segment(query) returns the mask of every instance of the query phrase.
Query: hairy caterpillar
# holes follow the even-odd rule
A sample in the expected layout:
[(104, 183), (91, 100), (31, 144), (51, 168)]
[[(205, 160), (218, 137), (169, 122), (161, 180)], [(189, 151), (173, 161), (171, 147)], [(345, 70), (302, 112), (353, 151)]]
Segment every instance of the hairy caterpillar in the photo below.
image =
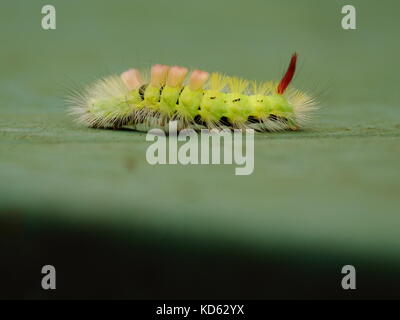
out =
[(178, 129), (191, 128), (195, 129), (208, 128), (215, 129), (234, 128), (243, 129), (250, 128), (261, 131), (297, 130), (303, 126), (309, 118), (309, 112), (316, 108), (315, 99), (299, 90), (288, 88), (295, 73), (297, 58), (296, 52), (291, 58), (288, 68), (281, 81), (258, 83), (235, 77), (231, 77), (218, 73), (213, 73), (197, 70), (192, 71), (189, 80), (184, 82), (189, 69), (177, 66), (153, 65), (151, 69), (151, 76), (147, 81), (142, 79), (141, 73), (135, 69), (131, 69), (118, 76), (110, 76), (102, 79), (86, 89), (83, 93), (74, 94), (69, 101), (74, 104), (70, 111), (77, 117), (77, 121), (93, 128), (119, 128), (123, 126), (132, 126), (136, 129), (146, 131), (154, 127), (166, 130), (170, 120), (178, 121)]

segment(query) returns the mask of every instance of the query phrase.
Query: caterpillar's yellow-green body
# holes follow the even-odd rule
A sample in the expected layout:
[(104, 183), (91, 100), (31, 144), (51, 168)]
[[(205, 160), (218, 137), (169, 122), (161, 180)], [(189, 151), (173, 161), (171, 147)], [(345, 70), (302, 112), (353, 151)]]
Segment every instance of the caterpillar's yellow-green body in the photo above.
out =
[(314, 99), (299, 90), (291, 89), (285, 90), (293, 77), (294, 67), (288, 77), (289, 69), (281, 83), (268, 82), (259, 83), (215, 73), (211, 74), (209, 80), (200, 88), (183, 83), (179, 85), (172, 81), (166, 83), (150, 81), (130, 89), (119, 76), (113, 76), (102, 79), (74, 99), (75, 105), (73, 109), (74, 113), (79, 115), (78, 119), (90, 127), (111, 127), (132, 126), (146, 130), (156, 127), (165, 129), (170, 120), (177, 120), (179, 129), (188, 128), (252, 128), (260, 131), (295, 130), (303, 126), (308, 117), (308, 112), (315, 108)]

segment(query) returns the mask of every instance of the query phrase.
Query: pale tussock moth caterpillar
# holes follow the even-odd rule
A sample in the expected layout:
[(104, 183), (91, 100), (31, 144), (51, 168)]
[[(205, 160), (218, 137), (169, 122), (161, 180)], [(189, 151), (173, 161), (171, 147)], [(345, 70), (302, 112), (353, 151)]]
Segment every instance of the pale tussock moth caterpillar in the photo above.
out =
[(297, 57), (296, 52), (292, 57), (288, 68), (281, 81), (260, 83), (235, 77), (231, 77), (218, 73), (210, 73), (199, 70), (195, 70), (191, 72), (189, 79), (185, 81), (188, 71), (185, 67), (158, 65), (152, 66), (149, 79), (143, 79), (141, 73), (135, 69), (131, 69), (118, 76), (111, 76), (101, 79), (81, 93), (74, 94), (69, 100), (72, 104), (71, 113), (75, 115), (78, 121), (90, 127), (101, 128), (119, 128), (123, 126), (132, 126), (136, 129), (146, 131), (152, 128), (161, 128), (165, 130), (168, 126), (168, 122), (173, 120), (177, 121), (179, 130), (186, 128), (200, 129), (205, 128), (216, 129), (233, 128), (245, 129), (249, 128), (261, 131), (297, 130), (305, 125), (309, 118), (310, 112), (316, 109), (316, 103), (314, 98), (303, 92), (289, 87), (296, 69)]

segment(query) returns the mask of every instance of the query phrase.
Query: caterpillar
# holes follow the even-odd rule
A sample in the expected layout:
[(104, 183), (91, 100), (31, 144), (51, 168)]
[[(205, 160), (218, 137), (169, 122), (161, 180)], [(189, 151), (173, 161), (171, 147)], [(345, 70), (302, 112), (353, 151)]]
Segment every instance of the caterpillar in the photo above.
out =
[(146, 131), (152, 128), (160, 128), (167, 131), (169, 121), (177, 121), (179, 130), (190, 128), (197, 130), (204, 128), (213, 129), (253, 129), (257, 131), (269, 131), (298, 130), (306, 124), (310, 117), (310, 112), (316, 109), (316, 102), (314, 98), (303, 92), (289, 87), (295, 73), (297, 60), (297, 53), (293, 53), (288, 67), (280, 82), (269, 81), (265, 82), (249, 81), (238, 77), (232, 77), (219, 73), (210, 73), (200, 70), (193, 70), (187, 80), (188, 69), (180, 66), (169, 66), (157, 64), (152, 66), (148, 80), (137, 69), (130, 69), (124, 72), (119, 76), (115, 75), (102, 78), (82, 92), (73, 94), (69, 101), (72, 105), (70, 111), (76, 118), (78, 122), (92, 128), (111, 128), (118, 129), (125, 126), (129, 126), (137, 130)]

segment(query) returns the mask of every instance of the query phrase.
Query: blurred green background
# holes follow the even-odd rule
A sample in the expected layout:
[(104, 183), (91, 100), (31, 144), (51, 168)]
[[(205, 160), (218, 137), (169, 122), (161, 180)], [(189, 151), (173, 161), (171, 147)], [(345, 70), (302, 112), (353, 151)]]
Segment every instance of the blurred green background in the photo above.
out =
[[(138, 234), (148, 244), (172, 246), (189, 258), (201, 251), (205, 262), (209, 253), (229, 252), (235, 255), (287, 261), (288, 265), (330, 269), (340, 280), (340, 267), (345, 264), (365, 264), (366, 268), (395, 273), (400, 263), (399, 209), (400, 173), (400, 113), (398, 84), (399, 60), (399, 3), (395, 1), (350, 1), (357, 9), (357, 30), (341, 29), (341, 8), (349, 1), (292, 0), (202, 1), (93, 1), (42, 1), (2, 0), (0, 14), (0, 208), (2, 231), (10, 242), (2, 244), (13, 258), (13, 240), (19, 239), (20, 250), (42, 232), (67, 228), (74, 230), (97, 228), (103, 230), (98, 237), (123, 236), (123, 242), (137, 241)], [(150, 143), (145, 141), (145, 134), (137, 132), (87, 129), (74, 123), (68, 115), (63, 101), (69, 88), (81, 87), (103, 75), (119, 73), (131, 67), (145, 68), (155, 63), (184, 65), (259, 80), (279, 80), (293, 51), (299, 52), (300, 68), (293, 85), (316, 94), (321, 107), (310, 128), (299, 132), (255, 135), (255, 170), (251, 176), (234, 176), (234, 165), (175, 165), (151, 166), (146, 162), (145, 153)], [(41, 7), (46, 4), (54, 4), (57, 15), (57, 30), (41, 30)]]

